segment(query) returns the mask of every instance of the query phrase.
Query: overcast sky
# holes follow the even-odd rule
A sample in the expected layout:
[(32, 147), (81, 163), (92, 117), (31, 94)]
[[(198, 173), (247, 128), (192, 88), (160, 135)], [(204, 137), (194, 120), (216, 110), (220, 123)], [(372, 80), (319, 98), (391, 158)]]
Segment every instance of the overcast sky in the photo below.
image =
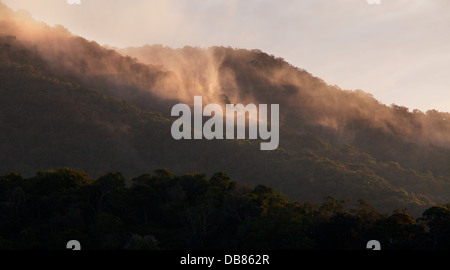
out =
[(117, 47), (136, 46), (147, 44), (161, 44), (176, 48), (187, 45), (204, 47), (219, 45), (250, 49), (258, 48), (270, 54), (284, 58), (293, 65), (302, 68), (332, 84), (348, 90), (361, 89), (372, 94), (379, 100), (388, 105), (393, 103), (423, 110), (434, 109), (450, 112), (450, 0), (382, 0), (381, 5), (369, 5), (365, 0), (81, 0), (81, 5), (69, 5), (66, 0), (1, 0), (13, 9), (26, 9), (38, 20), (53, 25), (62, 24), (73, 33), (95, 41)]

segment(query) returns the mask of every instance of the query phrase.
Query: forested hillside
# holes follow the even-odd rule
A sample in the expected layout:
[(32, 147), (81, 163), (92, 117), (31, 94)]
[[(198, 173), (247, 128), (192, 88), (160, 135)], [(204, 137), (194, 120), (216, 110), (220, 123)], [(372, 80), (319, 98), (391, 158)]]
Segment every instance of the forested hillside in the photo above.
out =
[[(15, 13), (0, 3), (0, 154), (0, 174), (14, 172), (29, 178), (37, 171), (68, 167), (98, 177), (112, 171), (121, 171), (127, 180), (158, 168), (166, 168), (178, 174), (202, 172), (209, 177), (218, 172), (225, 172), (240, 184), (266, 185), (289, 196), (293, 200), (321, 203), (329, 195), (339, 199), (350, 198), (355, 205), (362, 198), (382, 213), (391, 214), (394, 210), (408, 208), (413, 217), (418, 217), (433, 204), (450, 202), (450, 133), (449, 114), (433, 110), (422, 112), (395, 105), (387, 106), (361, 90), (351, 91), (327, 84), (306, 71), (291, 65), (284, 60), (260, 51), (217, 47), (202, 49), (189, 47), (173, 49), (157, 45), (115, 50), (73, 35), (61, 26), (51, 27), (33, 20), (30, 15)], [(281, 122), (279, 148), (275, 151), (259, 151), (259, 141), (243, 140), (206, 141), (175, 141), (169, 133), (173, 118), (169, 117), (171, 107), (179, 102), (192, 103), (194, 95), (203, 95), (204, 102), (233, 103), (280, 104)]]
[(68, 240), (76, 239), (82, 243), (82, 250), (143, 250), (301, 250), (347, 249), (364, 250), (368, 240), (378, 239), (382, 245), (383, 250), (402, 249), (432, 250), (449, 248), (450, 209), (448, 204), (427, 209), (417, 221), (403, 209), (388, 215), (380, 214), (362, 199), (353, 208), (347, 209), (346, 202), (330, 197), (317, 205), (306, 202), (288, 201), (285, 196), (266, 186), (260, 185), (253, 187), (237, 183), (224, 173), (217, 173), (209, 178), (202, 174), (186, 174), (179, 177), (167, 170), (159, 170), (131, 179), (131, 186), (126, 186), (124, 177), (119, 173), (109, 173), (94, 180), (85, 173), (64, 169), (54, 171), (41, 171), (31, 178), (23, 178), (15, 174), (0, 177), (0, 249), (37, 249), (64, 250)]

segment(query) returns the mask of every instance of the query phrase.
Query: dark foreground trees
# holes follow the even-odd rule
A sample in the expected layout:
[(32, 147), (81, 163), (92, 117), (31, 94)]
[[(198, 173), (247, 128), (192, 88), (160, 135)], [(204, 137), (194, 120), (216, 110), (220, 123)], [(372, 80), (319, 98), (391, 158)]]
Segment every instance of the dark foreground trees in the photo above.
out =
[(417, 221), (404, 209), (395, 211), (392, 215), (380, 214), (362, 199), (352, 206), (346, 201), (329, 197), (320, 205), (314, 205), (308, 202), (293, 202), (269, 187), (261, 185), (253, 187), (236, 183), (224, 173), (217, 173), (209, 178), (202, 174), (186, 174), (178, 177), (164, 168), (133, 179), (128, 183), (120, 173), (110, 173), (97, 179), (92, 179), (86, 174), (68, 169), (61, 169), (53, 171), (38, 172), (34, 177), (25, 179), (15, 173), (0, 177), (0, 249), (65, 249), (66, 242), (73, 239), (80, 241), (85, 249), (239, 250), (344, 249), (364, 249), (367, 241), (375, 239), (380, 241), (383, 249), (450, 249), (450, 212), (449, 205), (434, 206), (425, 211)]

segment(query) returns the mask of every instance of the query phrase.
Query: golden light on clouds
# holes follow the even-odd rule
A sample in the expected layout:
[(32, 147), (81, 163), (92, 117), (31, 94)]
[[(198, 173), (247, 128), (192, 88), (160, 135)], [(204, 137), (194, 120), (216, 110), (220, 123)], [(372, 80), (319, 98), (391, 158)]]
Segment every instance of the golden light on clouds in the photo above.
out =
[(186, 45), (205, 47), (216, 45), (252, 49), (257, 48), (285, 59), (292, 64), (305, 69), (329, 83), (338, 85), (344, 89), (361, 89), (371, 93), (385, 104), (394, 103), (423, 110), (434, 108), (444, 111), (450, 111), (450, 78), (447, 74), (450, 69), (450, 22), (450, 2), (445, 0), (424, 1), (420, 0), (400, 0), (382, 1), (382, 5), (370, 5), (364, 0), (335, 1), (331, 0), (276, 1), (262, 0), (236, 1), (222, 0), (139, 0), (132, 1), (118, 0), (83, 0), (80, 5), (69, 5), (66, 0), (2, 0), (13, 9), (26, 9), (37, 19), (52, 25), (62, 24), (73, 33), (98, 42), (118, 47), (139, 46), (146, 44), (160, 44), (178, 48)]

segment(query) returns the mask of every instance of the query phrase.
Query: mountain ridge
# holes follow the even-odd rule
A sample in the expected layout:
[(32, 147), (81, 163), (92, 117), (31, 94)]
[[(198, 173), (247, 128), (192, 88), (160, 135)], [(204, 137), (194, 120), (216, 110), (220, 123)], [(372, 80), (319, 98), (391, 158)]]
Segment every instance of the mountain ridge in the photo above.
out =
[[(0, 137), (0, 148), (5, 155), (1, 158), (0, 173), (16, 172), (30, 175), (39, 170), (67, 167), (86, 171), (95, 177), (113, 170), (132, 177), (160, 168), (167, 168), (177, 173), (198, 172), (210, 174), (223, 170), (239, 182), (251, 184), (266, 184), (282, 191), (294, 199), (320, 201), (328, 195), (367, 199), (369, 203), (386, 212), (406, 207), (415, 213), (434, 203), (450, 201), (449, 194), (450, 129), (449, 114), (431, 110), (425, 113), (395, 105), (385, 106), (364, 91), (350, 91), (331, 86), (302, 69), (294, 67), (285, 61), (258, 50), (233, 49), (224, 47), (171, 49), (156, 45), (115, 51), (71, 34), (61, 26), (51, 27), (11, 11), (0, 3), (0, 25), (6, 34), (0, 40), (1, 81), (0, 126), (5, 132)], [(193, 95), (202, 95), (207, 102), (216, 102), (281, 104), (280, 147), (276, 152), (262, 153), (256, 141), (174, 141), (170, 135), (170, 109), (175, 103), (192, 101)]]

